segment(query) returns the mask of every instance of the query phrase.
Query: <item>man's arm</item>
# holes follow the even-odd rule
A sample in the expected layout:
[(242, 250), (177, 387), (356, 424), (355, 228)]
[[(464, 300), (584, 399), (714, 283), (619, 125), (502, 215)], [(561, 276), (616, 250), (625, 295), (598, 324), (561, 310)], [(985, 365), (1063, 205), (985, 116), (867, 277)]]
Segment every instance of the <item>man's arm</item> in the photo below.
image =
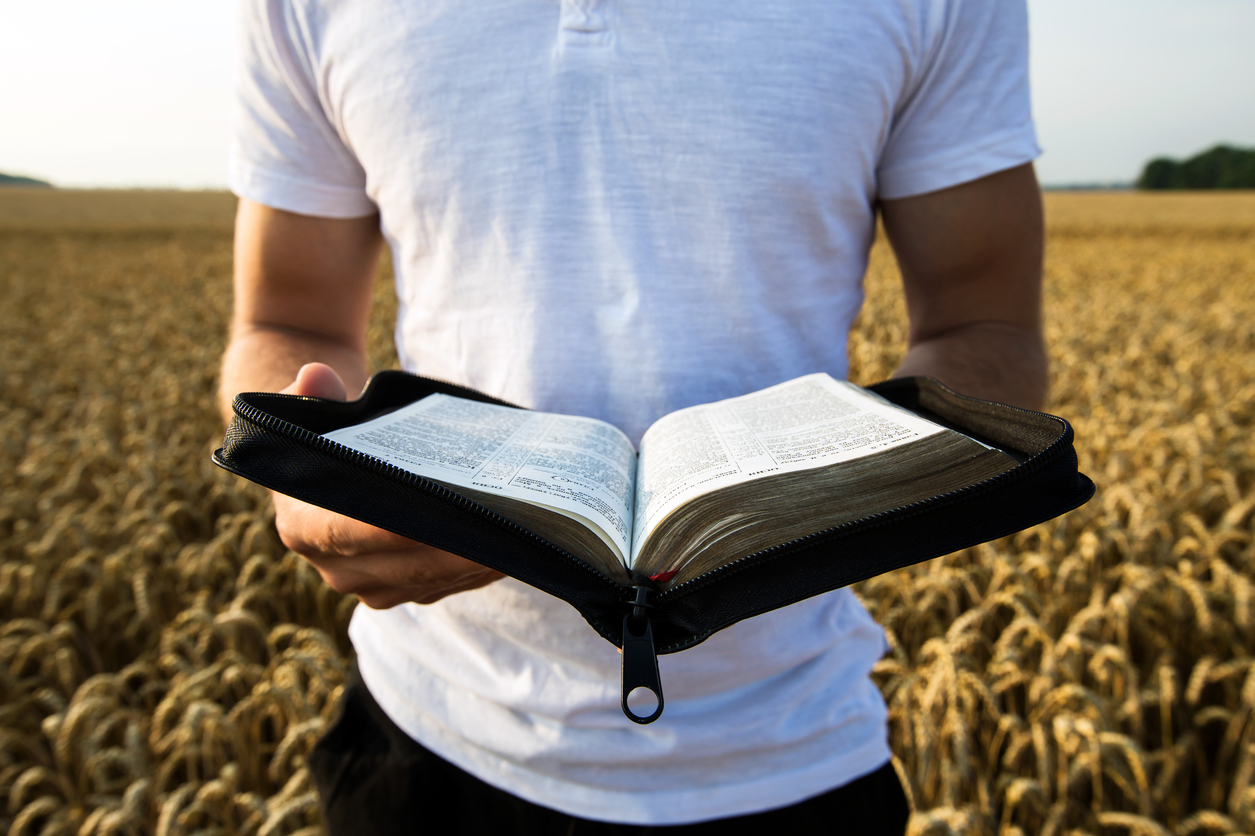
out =
[(964, 394), (1033, 409), (1042, 408), (1048, 390), (1048, 365), (1041, 324), (1041, 293), (1043, 226), (1040, 191), (1031, 165), (1024, 165), (941, 191), (881, 203), (882, 217), (903, 277), (909, 321), (908, 349), (894, 376), (929, 375)]
[[(235, 302), (231, 338), (223, 360), (219, 405), (229, 421), (233, 396), (240, 391), (277, 391), (339, 399), (360, 391), (367, 380), (366, 337), (372, 287), (381, 247), (378, 218), (330, 219), (296, 215), (241, 199), (237, 217), (235, 247)], [(483, 586), (501, 575), (457, 556), (275, 493), (276, 524), (284, 544), (305, 557), (336, 591), (355, 594), (370, 607), (384, 608), (408, 601), (430, 603), (452, 593)]]
[(318, 218), (288, 213), (241, 199), (237, 215), (235, 238), (235, 294), (231, 338), (223, 360), (220, 409), (228, 420), (231, 413), (231, 398), (240, 391), (279, 391), (293, 382), (302, 366), (313, 361), (328, 364), (354, 393), (360, 391), (367, 377), (365, 341), (373, 281), (381, 247), (377, 216), (349, 219)]

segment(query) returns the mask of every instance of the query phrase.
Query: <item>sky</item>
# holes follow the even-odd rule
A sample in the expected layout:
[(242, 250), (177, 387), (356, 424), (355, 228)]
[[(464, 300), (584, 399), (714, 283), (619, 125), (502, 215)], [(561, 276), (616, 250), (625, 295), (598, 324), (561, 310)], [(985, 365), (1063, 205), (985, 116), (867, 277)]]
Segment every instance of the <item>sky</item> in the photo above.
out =
[[(49, 2), (0, 1), (0, 172), (38, 177), (66, 187), (225, 188), (235, 4), (233, 0), (199, 3), (180, 0), (59, 0)], [(1029, 0), (1031, 64), (1035, 118), (1043, 154), (1037, 163), (1039, 177), (1046, 185), (1115, 184), (1133, 181), (1146, 161), (1157, 156), (1186, 157), (1222, 142), (1255, 148), (1255, 0)]]

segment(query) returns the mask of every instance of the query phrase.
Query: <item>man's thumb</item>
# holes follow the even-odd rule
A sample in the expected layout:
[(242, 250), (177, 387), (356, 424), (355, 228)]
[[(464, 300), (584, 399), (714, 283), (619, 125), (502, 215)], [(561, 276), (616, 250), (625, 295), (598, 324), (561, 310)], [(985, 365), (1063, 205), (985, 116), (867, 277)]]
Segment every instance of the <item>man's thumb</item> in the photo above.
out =
[(347, 399), (346, 387), (339, 375), (330, 366), (320, 363), (310, 363), (301, 367), (294, 382), (284, 390), (285, 393), (343, 401)]

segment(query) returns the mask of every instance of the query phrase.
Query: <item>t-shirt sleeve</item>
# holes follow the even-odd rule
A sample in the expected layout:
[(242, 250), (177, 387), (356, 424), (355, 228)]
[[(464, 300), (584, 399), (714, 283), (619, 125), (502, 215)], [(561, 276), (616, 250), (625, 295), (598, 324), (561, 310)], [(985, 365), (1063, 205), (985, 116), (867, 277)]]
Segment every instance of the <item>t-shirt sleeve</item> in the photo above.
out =
[(930, 4), (938, 17), (930, 21), (931, 37), (913, 86), (898, 109), (878, 166), (878, 197), (890, 199), (926, 193), (966, 182), (1034, 160), (1040, 154), (1032, 118), (1029, 95), (1027, 10), (1023, 0), (941, 0)]
[(331, 122), (319, 94), (316, 68), (302, 35), (310, 30), (298, 23), (287, 0), (241, 0), (238, 15), (236, 85), (228, 175), (229, 188), (238, 196), (278, 209), (314, 216), (344, 218), (364, 216), (377, 211), (366, 192), (366, 174)]

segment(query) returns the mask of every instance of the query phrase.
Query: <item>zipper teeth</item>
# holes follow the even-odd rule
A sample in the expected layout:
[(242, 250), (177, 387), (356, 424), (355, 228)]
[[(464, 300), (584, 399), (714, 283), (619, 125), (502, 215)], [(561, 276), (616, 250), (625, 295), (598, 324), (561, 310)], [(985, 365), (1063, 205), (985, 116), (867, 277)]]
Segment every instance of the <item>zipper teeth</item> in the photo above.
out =
[[(276, 417), (247, 403), (237, 396), (233, 405), (234, 410), (241, 418), (288, 438), (298, 441), (401, 481), (408, 486), (420, 488), (463, 509), (505, 526), (512, 531), (523, 535), (540, 545), (550, 549), (587, 571), (595, 577), (612, 586), (622, 594), (634, 591), (633, 587), (622, 584), (608, 577), (590, 565), (507, 518), (453, 491), (438, 483), (397, 467), (381, 459), (353, 449), (292, 423)], [(303, 396), (275, 393), (284, 398), (312, 400)], [(455, 387), (467, 392), (472, 391), (463, 387)]]
[[(889, 516), (909, 511), (916, 511), (966, 495), (983, 493), (1007, 483), (1032, 476), (1053, 459), (1059, 449), (1065, 447), (1072, 434), (1070, 425), (1062, 419), (1055, 418), (1063, 423), (1064, 431), (1042, 451), (1016, 467), (992, 477), (962, 488), (845, 523), (783, 543), (738, 559), (657, 595), (655, 605), (661, 605), (717, 580), (720, 575), (737, 570), (748, 561), (759, 562), (784, 549), (793, 547), (801, 543), (831, 536), (839, 532), (870, 525)], [(1010, 406), (1018, 412), (1031, 415), (1041, 414)]]

